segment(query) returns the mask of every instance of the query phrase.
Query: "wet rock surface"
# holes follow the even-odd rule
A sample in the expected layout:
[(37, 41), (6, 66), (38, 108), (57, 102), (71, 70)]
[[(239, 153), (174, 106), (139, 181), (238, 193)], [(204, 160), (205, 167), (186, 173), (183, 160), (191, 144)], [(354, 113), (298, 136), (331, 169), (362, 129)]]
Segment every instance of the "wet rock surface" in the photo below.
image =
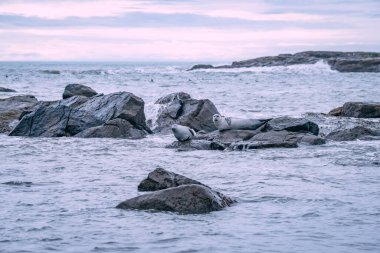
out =
[(319, 132), (319, 128), (317, 124), (304, 118), (279, 117), (281, 118), (276, 118), (271, 120), (267, 123), (265, 131), (269, 131), (272, 130), (276, 131), (280, 131), (284, 130), (292, 132), (308, 132), (318, 136)]
[(155, 191), (169, 188), (176, 187), (182, 185), (196, 184), (203, 185), (203, 184), (197, 181), (173, 172), (171, 172), (159, 167), (160, 168), (157, 168), (153, 171), (149, 173), (147, 178), (142, 181), (138, 186), (138, 190), (141, 191)]
[(210, 132), (216, 130), (216, 128), (212, 120), (212, 115), (219, 113), (215, 106), (210, 100), (206, 99), (201, 99), (199, 100), (191, 98), (189, 94), (181, 92), (179, 93), (173, 93), (163, 97), (156, 101), (156, 104), (162, 105), (158, 114), (157, 123), (156, 121), (157, 127), (153, 130), (156, 132), (164, 132), (168, 133), (172, 125), (175, 124), (186, 126), (198, 131), (205, 130), (203, 131)]
[(0, 133), (9, 133), (13, 128), (15, 124), (17, 124), (18, 120), (25, 110), (28, 110), (36, 105), (38, 101), (34, 96), (26, 95), (24, 96), (15, 96), (3, 99), (0, 99)]
[(167, 211), (176, 212), (184, 214), (194, 214), (207, 213), (213, 211), (217, 211), (229, 206), (233, 203), (230, 199), (220, 195), (216, 192), (205, 186), (197, 184), (191, 184), (189, 185), (183, 185), (176, 187), (157, 191), (126, 200), (118, 204), (115, 208), (128, 209), (146, 210)]
[[(86, 101), (86, 98), (79, 96), (56, 102), (50, 103), (46, 106), (39, 106), (32, 112), (24, 116), (16, 127), (10, 134), (14, 136), (35, 136), (50, 137), (73, 136), (87, 129), (103, 125), (103, 129), (90, 130), (82, 135), (89, 136), (107, 132), (115, 134), (113, 127), (119, 128), (123, 126), (129, 128), (120, 131), (118, 136), (128, 133), (131, 125), (136, 129), (147, 132), (151, 130), (146, 126), (144, 110), (144, 101), (131, 93), (125, 92), (119, 92), (101, 96), (96, 96)], [(106, 123), (117, 118), (127, 121), (130, 124), (120, 124), (123, 122), (116, 122)], [(134, 133), (129, 132), (134, 137), (138, 136)]]
[(165, 148), (176, 149), (179, 151), (184, 151), (205, 150), (222, 150), (226, 149), (226, 145), (222, 143), (213, 141), (203, 140), (190, 140), (188, 141), (181, 142), (179, 141), (175, 141), (169, 145), (165, 146)]
[(356, 127), (348, 129), (334, 131), (330, 133), (326, 136), (326, 140), (327, 139), (335, 141), (353, 141), (359, 139), (365, 140), (369, 140), (380, 139), (380, 130), (376, 130), (368, 128), (361, 126), (356, 126)]
[(63, 95), (62, 94), (63, 99), (78, 95), (86, 97), (92, 97), (98, 94), (97, 93), (97, 92), (91, 88), (87, 86), (79, 84), (70, 84), (65, 87)]
[(2, 87), (0, 87), (0, 92), (16, 92), (16, 90), (8, 88)]

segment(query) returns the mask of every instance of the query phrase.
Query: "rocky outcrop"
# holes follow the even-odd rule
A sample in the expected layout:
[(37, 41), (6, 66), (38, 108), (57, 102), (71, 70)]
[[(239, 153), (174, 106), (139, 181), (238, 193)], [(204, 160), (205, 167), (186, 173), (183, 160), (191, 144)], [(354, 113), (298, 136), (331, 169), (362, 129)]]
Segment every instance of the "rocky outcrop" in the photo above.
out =
[(203, 184), (197, 181), (181, 175), (166, 170), (162, 168), (158, 167), (153, 171), (149, 173), (147, 178), (142, 181), (138, 186), (138, 190), (141, 191), (155, 191), (175, 187), (182, 185), (186, 185), (193, 184), (203, 185)]
[(0, 92), (16, 92), (16, 90), (2, 87), (0, 87)]
[[(80, 97), (73, 97), (44, 106), (39, 106), (32, 112), (24, 116), (16, 127), (10, 134), (14, 136), (35, 136), (50, 137), (73, 136), (77, 135), (83, 131), (88, 130), (82, 135), (87, 137), (93, 135), (95, 136), (110, 133), (110, 135), (117, 134), (136, 137), (138, 135), (131, 131), (129, 126), (142, 131), (148, 132), (151, 130), (146, 126), (144, 110), (144, 101), (131, 93), (125, 92), (118, 92), (107, 95), (93, 97), (87, 100)], [(118, 131), (113, 128), (125, 127), (129, 128)], [(128, 122), (110, 121), (117, 118)], [(89, 129), (96, 127), (104, 127), (101, 129)]]
[(332, 110), (328, 113), (329, 115), (334, 116), (350, 117), (357, 118), (380, 118), (380, 103), (360, 102), (347, 102), (341, 107), (339, 107)]
[(276, 118), (271, 120), (266, 124), (266, 128), (265, 131), (269, 131), (272, 130), (276, 131), (280, 131), (284, 130), (292, 132), (308, 132), (318, 136), (319, 132), (319, 128), (318, 125), (313, 122), (303, 118), (279, 117), (281, 118)]
[(309, 133), (298, 132), (291, 132), (283, 130), (281, 131), (273, 131), (263, 132), (256, 135), (252, 137), (249, 141), (252, 142), (260, 142), (275, 143), (292, 142), (297, 144), (302, 143), (302, 144), (317, 145), (325, 144), (326, 143), (325, 139)]
[(327, 139), (335, 141), (353, 141), (359, 139), (363, 140), (367, 140), (380, 139), (380, 131), (371, 129), (361, 126), (357, 126), (350, 129), (338, 130), (332, 132), (327, 135), (326, 138)]
[(169, 132), (173, 124), (176, 124), (186, 126), (198, 131), (205, 130), (203, 131), (210, 132), (216, 130), (216, 128), (212, 120), (212, 116), (218, 112), (214, 104), (210, 100), (206, 99), (201, 99), (199, 100), (191, 98), (189, 94), (181, 92), (179, 93), (173, 93), (163, 97), (156, 101), (156, 105), (157, 104), (161, 105), (156, 122), (157, 126), (154, 130), (156, 132)]
[(36, 105), (39, 101), (33, 96), (27, 95), (25, 96), (15, 96), (3, 99), (0, 99), (0, 133), (9, 133), (17, 123), (19, 119), (23, 112), (28, 110)]
[(69, 98), (70, 97), (79, 95), (81, 96), (88, 97), (92, 97), (96, 95), (98, 93), (91, 88), (87, 86), (79, 84), (70, 84), (65, 87), (63, 95), (62, 94), (63, 99)]
[(176, 187), (166, 189), (143, 195), (123, 201), (116, 206), (117, 208), (128, 209), (148, 210), (165, 211), (169, 211), (187, 214), (194, 214), (207, 213), (213, 211), (217, 211), (231, 205), (232, 203), (231, 199), (221, 196), (216, 192), (205, 186), (197, 184), (192, 184), (188, 185), (183, 185)]
[(323, 51), (307, 51), (293, 54), (281, 54), (277, 56), (269, 56), (241, 61), (236, 61), (229, 65), (217, 66), (198, 64), (189, 69), (190, 70), (198, 69), (225, 68), (235, 68), (258, 67), (287, 66), (301, 64), (314, 64), (322, 60), (330, 65), (331, 69), (343, 72), (380, 72), (380, 53), (366, 52), (345, 52)]

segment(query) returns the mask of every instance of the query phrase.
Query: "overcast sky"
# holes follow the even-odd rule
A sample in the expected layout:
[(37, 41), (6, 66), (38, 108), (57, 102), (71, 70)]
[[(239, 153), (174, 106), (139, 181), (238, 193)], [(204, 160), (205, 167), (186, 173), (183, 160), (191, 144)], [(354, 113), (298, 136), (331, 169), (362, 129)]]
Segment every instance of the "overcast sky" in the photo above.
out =
[(0, 0), (0, 61), (43, 60), (68, 61), (72, 60), (89, 61), (193, 61), (201, 62), (241, 60), (260, 56), (311, 50), (370, 51), (380, 51), (380, 0), (247, 0), (161, 0), (106, 0), (102, 1), (28, 0)]

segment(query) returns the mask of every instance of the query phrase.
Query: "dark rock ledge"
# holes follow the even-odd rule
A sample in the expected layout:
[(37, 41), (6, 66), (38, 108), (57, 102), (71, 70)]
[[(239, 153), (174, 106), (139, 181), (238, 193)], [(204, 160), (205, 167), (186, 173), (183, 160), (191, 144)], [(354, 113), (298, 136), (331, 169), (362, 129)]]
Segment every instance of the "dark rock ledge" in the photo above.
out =
[(241, 61), (236, 61), (229, 65), (215, 66), (204, 64), (198, 64), (189, 69), (188, 71), (200, 69), (210, 69), (233, 68), (260, 67), (283, 66), (287, 66), (301, 64), (314, 64), (322, 60), (330, 66), (332, 70), (336, 70), (340, 72), (380, 72), (380, 53), (372, 52), (346, 52), (324, 51), (306, 51), (293, 54), (281, 54), (277, 56), (270, 56), (262, 57)]

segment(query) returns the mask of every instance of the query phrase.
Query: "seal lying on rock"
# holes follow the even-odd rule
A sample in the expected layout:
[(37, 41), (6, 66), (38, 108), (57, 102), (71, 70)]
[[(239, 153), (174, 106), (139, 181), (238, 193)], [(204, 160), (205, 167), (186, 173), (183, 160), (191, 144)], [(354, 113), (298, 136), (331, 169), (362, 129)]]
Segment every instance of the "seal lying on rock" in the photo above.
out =
[(196, 132), (192, 129), (186, 126), (185, 126), (174, 124), (172, 127), (172, 131), (177, 140), (181, 142), (187, 141), (192, 139), (196, 134)]
[(220, 114), (216, 114), (214, 115), (213, 116), (213, 121), (215, 125), (220, 131), (227, 130), (255, 130), (270, 120), (270, 119), (263, 120), (249, 119), (243, 119), (227, 117), (221, 116)]

